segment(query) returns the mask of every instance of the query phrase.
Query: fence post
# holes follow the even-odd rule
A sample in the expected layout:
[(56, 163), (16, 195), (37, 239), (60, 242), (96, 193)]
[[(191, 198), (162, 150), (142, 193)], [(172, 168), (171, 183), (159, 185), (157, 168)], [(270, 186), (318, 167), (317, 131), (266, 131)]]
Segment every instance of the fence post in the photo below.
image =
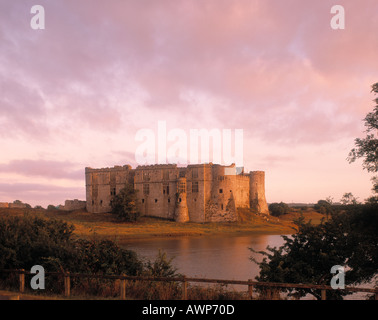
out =
[[(250, 300), (254, 299), (253, 298), (253, 286), (252, 284), (248, 284), (248, 295)], [(248, 279), (248, 282), (252, 282), (252, 279)]]
[(327, 290), (323, 289), (321, 291), (321, 300), (326, 300), (326, 291)]
[(24, 292), (25, 286), (25, 272), (24, 274), (25, 270), (24, 269), (20, 269), (19, 272), (19, 290), (22, 294)]
[(187, 283), (185, 275), (183, 278), (182, 291), (182, 300), (187, 300)]
[(64, 281), (65, 291), (65, 295), (66, 297), (70, 297), (70, 273), (68, 272), (67, 271), (64, 275)]
[(120, 300), (126, 300), (126, 281), (125, 279), (121, 279), (120, 282)]

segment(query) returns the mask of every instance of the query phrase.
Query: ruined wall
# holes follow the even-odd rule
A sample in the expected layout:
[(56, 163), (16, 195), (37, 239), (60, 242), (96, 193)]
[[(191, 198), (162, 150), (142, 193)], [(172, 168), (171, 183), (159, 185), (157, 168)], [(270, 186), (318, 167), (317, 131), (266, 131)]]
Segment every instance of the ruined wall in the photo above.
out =
[(111, 210), (110, 202), (113, 196), (119, 192), (124, 187), (126, 183), (133, 183), (133, 176), (134, 172), (129, 165), (125, 166), (116, 166), (112, 168), (95, 169), (89, 168), (85, 168), (86, 184), (86, 205), (88, 212), (101, 213), (110, 212)]
[(221, 221), (236, 221), (237, 219), (236, 211), (237, 205), (237, 201), (235, 197), (236, 187), (236, 175), (224, 174), (230, 172), (229, 168), (234, 168), (234, 165), (228, 166), (213, 165), (212, 170), (212, 177), (210, 197), (207, 202), (206, 207), (206, 221), (216, 222)]
[[(116, 194), (127, 184), (132, 184), (137, 191), (137, 205), (142, 215), (151, 216), (182, 221), (204, 222), (227, 221), (237, 221), (237, 208), (253, 208), (263, 213), (269, 213), (265, 197), (265, 173), (261, 171), (255, 171), (248, 174), (236, 174), (235, 165), (225, 166), (210, 164), (189, 165), (185, 168), (180, 168), (175, 165), (160, 165), (138, 166), (135, 170), (128, 166), (99, 169), (86, 168), (86, 193), (87, 199), (86, 204), (88, 212), (111, 212), (110, 199)], [(180, 185), (186, 186), (180, 189)]]
[(173, 219), (174, 217), (176, 196), (177, 180), (179, 173), (176, 165), (157, 165), (155, 166), (139, 166), (135, 169), (134, 186), (137, 191), (138, 202), (137, 200), (138, 208), (142, 215), (153, 216), (169, 219)]
[(265, 196), (265, 172), (261, 171), (251, 171), (250, 174), (250, 207), (260, 213), (269, 214), (269, 211)]
[(69, 211), (76, 210), (85, 209), (86, 207), (87, 202), (85, 201), (81, 201), (77, 199), (73, 199), (75, 200), (65, 200), (65, 205), (59, 207), (60, 210)]
[(199, 165), (189, 165), (186, 172), (187, 186), (187, 200), (188, 212), (190, 221), (197, 222), (205, 222), (205, 205), (206, 191), (208, 187), (209, 179), (207, 173), (208, 165), (201, 164)]

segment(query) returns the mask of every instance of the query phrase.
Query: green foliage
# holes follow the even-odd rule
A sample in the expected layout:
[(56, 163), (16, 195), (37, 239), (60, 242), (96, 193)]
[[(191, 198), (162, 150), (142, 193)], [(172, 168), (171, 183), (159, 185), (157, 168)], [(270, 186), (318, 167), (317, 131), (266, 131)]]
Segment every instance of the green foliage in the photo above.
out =
[(138, 258), (136, 253), (130, 250), (126, 250), (120, 247), (112, 241), (108, 240), (96, 241), (79, 240), (75, 242), (75, 247), (78, 253), (78, 259), (73, 267), (80, 273), (92, 273), (111, 274), (118, 275), (123, 274), (132, 275), (136, 275), (141, 273), (143, 269), (143, 264)]
[(269, 205), (269, 210), (271, 215), (274, 216), (278, 217), (285, 214), (289, 213), (290, 209), (288, 205), (285, 203), (282, 202), (278, 203), (273, 203)]
[(135, 252), (118, 247), (114, 242), (107, 240), (98, 241), (78, 240), (73, 239), (73, 226), (62, 221), (50, 219), (44, 219), (26, 216), (24, 217), (12, 217), (0, 219), (0, 269), (29, 269), (34, 265), (43, 265), (50, 271), (64, 271), (88, 273), (119, 274), (124, 273), (130, 275), (135, 275), (141, 273), (143, 269), (143, 264), (137, 257)]
[(160, 249), (156, 258), (154, 262), (148, 261), (145, 265), (145, 274), (149, 276), (162, 277), (178, 277), (182, 276), (181, 274), (177, 273), (177, 268), (173, 267), (172, 262), (173, 258), (168, 259), (165, 252), (162, 252)]
[(331, 203), (327, 200), (320, 200), (314, 205), (314, 209), (318, 212), (322, 214), (325, 214), (327, 217), (334, 212), (334, 209)]
[[(363, 206), (351, 206), (346, 213), (333, 213), (331, 219), (316, 226), (309, 223), (304, 223), (303, 217), (296, 222), (299, 229), (297, 233), (289, 237), (283, 236), (285, 243), (279, 248), (267, 247), (267, 252), (261, 251), (264, 257), (260, 263), (256, 259), (250, 258), (260, 266), (260, 274), (255, 278), (259, 281), (290, 283), (323, 284), (329, 285), (332, 275), (330, 271), (332, 266), (339, 265), (346, 267), (345, 277), (346, 285), (356, 284), (371, 280), (378, 272), (378, 204), (367, 204)], [(303, 296), (309, 293), (320, 300), (320, 290), (300, 289), (295, 291), (296, 295)], [(328, 298), (341, 299), (346, 293), (337, 290), (333, 290), (326, 294)], [(293, 293), (293, 289), (288, 289), (289, 293)]]
[(354, 205), (358, 204), (358, 201), (356, 197), (355, 198), (351, 192), (347, 192), (349, 193), (344, 193), (343, 197), (340, 200), (340, 202), (344, 205)]
[(28, 269), (37, 264), (41, 264), (42, 260), (51, 256), (57, 256), (69, 251), (70, 245), (70, 239), (74, 228), (66, 223), (55, 220), (47, 220), (25, 216), (27, 217), (16, 217), (4, 218), (0, 219), (0, 269), (4, 269), (23, 268)]
[(140, 212), (138, 211), (136, 203), (137, 199), (136, 195), (136, 191), (131, 185), (127, 184), (118, 194), (114, 196), (111, 202), (112, 213), (120, 220), (129, 222), (133, 222), (137, 221), (140, 216)]
[[(43, 219), (36, 217), (25, 216), (23, 217), (12, 217), (0, 218), (0, 269), (24, 269), (29, 270), (34, 265), (42, 265), (47, 272), (65, 272), (91, 274), (119, 275), (123, 274), (133, 276), (138, 275), (160, 277), (181, 277), (177, 270), (172, 264), (172, 259), (168, 259), (166, 254), (160, 251), (154, 261), (143, 262), (134, 251), (123, 249), (111, 240), (94, 240), (74, 239), (73, 234), (73, 226), (58, 220)], [(168, 283), (137, 281), (132, 281), (129, 288), (138, 297), (144, 299), (160, 299), (165, 297), (170, 298), (179, 296), (181, 292), (180, 283)], [(118, 295), (118, 289), (113, 280), (84, 278), (71, 278), (71, 287), (77, 294)], [(61, 293), (63, 281), (61, 276), (47, 275), (45, 292)], [(0, 279), (4, 281), (2, 285), (14, 286), (14, 281), (5, 274), (0, 275)]]
[[(378, 130), (378, 98), (375, 98), (374, 100), (376, 104), (372, 112), (369, 112), (364, 119), (365, 123), (366, 131), (366, 137), (362, 139), (360, 138), (355, 139), (355, 148), (352, 149), (349, 154), (348, 159), (350, 163), (354, 162), (356, 159), (361, 158), (363, 159), (363, 168), (369, 172), (378, 172), (378, 138), (377, 134)], [(373, 177), (373, 182), (374, 186), (373, 189), (376, 193), (378, 190), (378, 182), (376, 177)], [(376, 95), (378, 92), (378, 83), (372, 84), (372, 90)]]

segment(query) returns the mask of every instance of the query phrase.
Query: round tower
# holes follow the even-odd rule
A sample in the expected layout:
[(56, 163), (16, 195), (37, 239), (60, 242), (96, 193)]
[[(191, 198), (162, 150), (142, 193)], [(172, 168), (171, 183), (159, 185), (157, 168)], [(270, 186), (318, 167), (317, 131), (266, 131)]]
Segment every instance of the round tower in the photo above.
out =
[(175, 221), (178, 222), (184, 223), (189, 221), (189, 217), (187, 203), (186, 183), (186, 179), (185, 177), (181, 177), (177, 179), (177, 196), (175, 210)]
[(263, 171), (251, 171), (250, 174), (250, 205), (251, 209), (255, 209), (256, 210), (260, 213), (267, 214), (269, 214), (269, 211), (265, 196), (265, 172)]

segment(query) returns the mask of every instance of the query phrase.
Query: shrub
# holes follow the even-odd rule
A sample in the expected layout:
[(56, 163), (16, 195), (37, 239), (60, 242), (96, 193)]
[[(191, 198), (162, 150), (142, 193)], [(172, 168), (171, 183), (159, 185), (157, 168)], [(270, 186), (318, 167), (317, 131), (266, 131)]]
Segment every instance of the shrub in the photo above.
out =
[(269, 205), (269, 210), (271, 215), (274, 216), (278, 217), (284, 214), (285, 214), (289, 213), (290, 209), (288, 205), (285, 203), (281, 202), (279, 203), (273, 203)]

